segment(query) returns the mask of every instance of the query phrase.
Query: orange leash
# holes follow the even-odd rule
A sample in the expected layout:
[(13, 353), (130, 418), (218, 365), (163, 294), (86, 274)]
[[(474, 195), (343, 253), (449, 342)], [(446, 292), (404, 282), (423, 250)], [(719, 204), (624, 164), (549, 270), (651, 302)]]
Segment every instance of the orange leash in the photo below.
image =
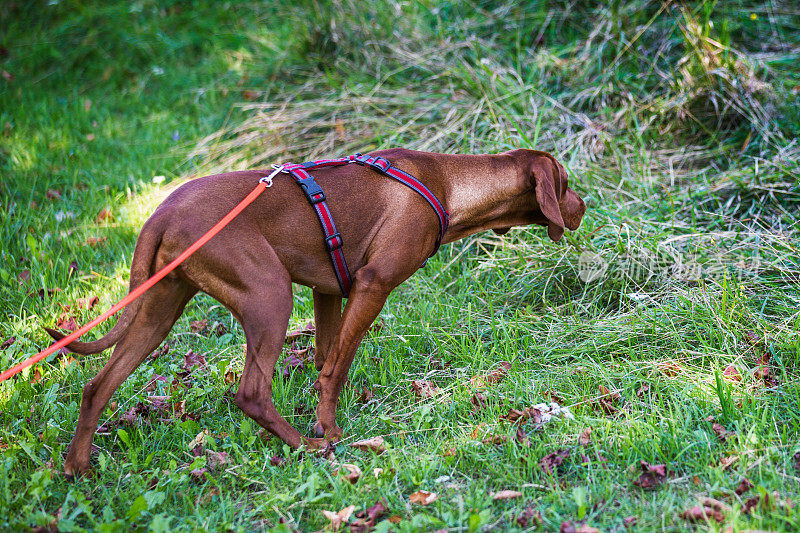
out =
[(24, 369), (38, 362), (77, 339), (84, 334), (98, 325), (135, 300), (167, 275), (212, 238), (238, 215), (268, 187), (272, 186), (272, 178), (282, 170), (282, 166), (274, 171), (270, 176), (261, 179), (255, 189), (221, 220), (180, 255), (141, 285), (132, 291), (124, 298), (98, 317), (69, 335), (42, 351), (0, 374), (0, 383), (20, 372)]

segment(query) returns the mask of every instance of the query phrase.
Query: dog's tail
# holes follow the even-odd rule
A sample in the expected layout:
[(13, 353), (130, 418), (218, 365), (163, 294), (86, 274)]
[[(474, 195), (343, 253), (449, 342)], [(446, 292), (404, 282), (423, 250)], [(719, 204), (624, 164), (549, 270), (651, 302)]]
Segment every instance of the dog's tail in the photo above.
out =
[[(152, 274), (151, 270), (155, 263), (155, 255), (161, 243), (163, 231), (152, 217), (145, 225), (137, 242), (132, 259), (129, 292), (145, 282)], [(106, 335), (95, 341), (89, 342), (74, 341), (66, 346), (68, 350), (83, 355), (100, 353), (120, 341), (124, 336), (141, 308), (142, 298), (138, 298), (125, 307), (118, 321)], [(62, 339), (68, 335), (49, 328), (45, 328), (48, 334), (57, 341)]]

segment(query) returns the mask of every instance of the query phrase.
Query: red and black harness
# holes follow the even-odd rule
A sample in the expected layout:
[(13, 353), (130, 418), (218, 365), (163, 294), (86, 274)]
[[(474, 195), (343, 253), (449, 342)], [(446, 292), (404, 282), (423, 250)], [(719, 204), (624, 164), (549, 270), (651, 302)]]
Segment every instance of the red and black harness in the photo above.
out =
[(325, 241), (343, 297), (347, 297), (351, 289), (352, 281), (342, 250), (343, 240), (336, 227), (323, 190), (307, 171), (315, 169), (343, 165), (353, 163), (370, 167), (380, 173), (392, 178), (415, 191), (425, 199), (433, 209), (438, 219), (440, 230), (432, 255), (438, 250), (449, 223), (449, 214), (434, 194), (421, 182), (410, 174), (391, 165), (389, 161), (382, 157), (358, 154), (335, 159), (326, 159), (297, 164), (284, 164), (277, 168), (292, 175), (314, 209), (321, 223)]

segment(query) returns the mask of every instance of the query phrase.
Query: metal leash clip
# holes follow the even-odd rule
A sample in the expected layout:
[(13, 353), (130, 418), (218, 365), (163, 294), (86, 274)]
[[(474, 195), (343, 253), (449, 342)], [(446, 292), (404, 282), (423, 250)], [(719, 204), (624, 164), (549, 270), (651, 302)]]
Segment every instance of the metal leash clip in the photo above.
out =
[(260, 178), (259, 182), (265, 183), (267, 189), (273, 185), (273, 178), (278, 174), (282, 172), (289, 172), (286, 170), (284, 170), (284, 165), (272, 164), (271, 167), (275, 170), (267, 176)]

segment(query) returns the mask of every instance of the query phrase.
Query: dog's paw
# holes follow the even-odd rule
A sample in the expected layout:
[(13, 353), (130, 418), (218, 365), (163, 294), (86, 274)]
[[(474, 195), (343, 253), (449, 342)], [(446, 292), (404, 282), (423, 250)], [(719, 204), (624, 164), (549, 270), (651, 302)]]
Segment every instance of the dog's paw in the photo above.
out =
[(316, 437), (325, 439), (331, 441), (335, 442), (341, 440), (343, 436), (343, 430), (337, 426), (335, 426), (327, 431), (325, 430), (320, 422), (316, 422), (314, 433)]

